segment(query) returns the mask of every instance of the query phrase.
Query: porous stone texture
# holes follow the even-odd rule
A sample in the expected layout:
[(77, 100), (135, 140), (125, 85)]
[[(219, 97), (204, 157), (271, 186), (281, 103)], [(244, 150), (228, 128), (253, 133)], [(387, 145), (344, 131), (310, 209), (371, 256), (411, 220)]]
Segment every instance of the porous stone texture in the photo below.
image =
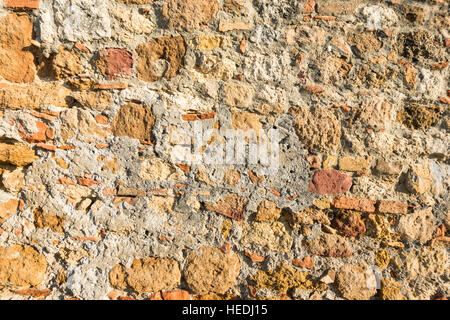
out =
[(183, 274), (189, 288), (195, 293), (201, 294), (210, 293), (225, 293), (235, 283), (240, 270), (240, 262), (238, 256), (234, 253), (223, 253), (220, 249), (211, 247), (202, 247), (198, 253), (192, 253), (187, 257), (186, 264)]
[(112, 268), (109, 275), (109, 279), (112, 286), (119, 289), (126, 289), (128, 287), (137, 292), (158, 292), (156, 291), (171, 289), (179, 285), (181, 276), (180, 270), (178, 264), (175, 260), (170, 259), (148, 258), (142, 259), (135, 259), (129, 269), (119, 264)]
[[(448, 259), (450, 219), (449, 116), (449, 1), (413, 0), (370, 1), (361, 0), (0, 0), (0, 299), (137, 299), (141, 300), (272, 299), (436, 299), (450, 296)], [(239, 158), (233, 135), (243, 137), (245, 157)], [(274, 133), (272, 145), (266, 143), (270, 132)], [(272, 158), (261, 157), (270, 151)]]

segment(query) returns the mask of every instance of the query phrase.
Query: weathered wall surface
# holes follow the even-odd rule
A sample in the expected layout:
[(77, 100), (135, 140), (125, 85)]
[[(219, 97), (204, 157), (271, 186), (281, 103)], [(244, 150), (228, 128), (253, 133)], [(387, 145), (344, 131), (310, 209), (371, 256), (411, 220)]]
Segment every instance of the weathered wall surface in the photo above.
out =
[[(448, 64), (450, 41), (449, 2), (442, 0), (341, 1), (255, 0), (0, 0), (0, 299), (20, 299), (149, 299), (432, 299), (449, 296), (448, 239), (449, 217), (449, 92)], [(222, 165), (217, 163), (189, 164), (175, 161), (172, 155), (189, 153), (190, 135), (199, 124), (205, 129), (279, 129), (280, 153), (278, 174), (266, 173), (263, 166), (249, 163)], [(221, 140), (216, 137), (200, 147), (204, 154)]]

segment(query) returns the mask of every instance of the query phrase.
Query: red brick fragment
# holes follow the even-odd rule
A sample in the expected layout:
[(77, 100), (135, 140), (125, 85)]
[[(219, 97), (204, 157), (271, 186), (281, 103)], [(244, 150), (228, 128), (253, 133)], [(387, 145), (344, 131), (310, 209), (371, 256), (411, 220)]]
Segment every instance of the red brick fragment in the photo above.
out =
[(126, 49), (112, 48), (107, 48), (99, 51), (99, 64), (101, 71), (105, 76), (109, 80), (117, 79), (119, 77), (127, 77), (131, 75), (133, 66), (133, 54)]
[(314, 173), (312, 180), (309, 185), (308, 191), (317, 193), (322, 194), (340, 194), (349, 191), (352, 184), (352, 179), (346, 174), (341, 172), (334, 169), (328, 169), (326, 170), (319, 170)]

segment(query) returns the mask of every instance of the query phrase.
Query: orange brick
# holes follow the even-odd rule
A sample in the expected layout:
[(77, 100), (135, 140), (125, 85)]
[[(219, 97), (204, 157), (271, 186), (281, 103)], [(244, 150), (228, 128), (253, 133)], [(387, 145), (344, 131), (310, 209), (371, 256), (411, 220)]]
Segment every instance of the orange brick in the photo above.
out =
[(333, 200), (332, 205), (335, 208), (343, 209), (347, 209), (366, 212), (375, 212), (375, 205), (376, 201), (374, 200), (367, 199), (353, 198), (342, 197), (338, 197)]
[(56, 117), (52, 115), (42, 112), (34, 111), (36, 110), (32, 110), (31, 109), (30, 114), (36, 117), (44, 119), (49, 121), (53, 121), (56, 120)]
[(16, 294), (26, 296), (31, 296), (35, 298), (40, 297), (46, 297), (50, 295), (51, 293), (52, 292), (48, 289), (44, 289), (28, 288), (29, 289), (24, 289), (16, 290), (12, 291)]
[(185, 121), (191, 121), (202, 120), (211, 119), (215, 118), (216, 114), (214, 111), (213, 113), (197, 114), (186, 114), (182, 115), (182, 119)]
[(403, 214), (406, 214), (408, 211), (408, 204), (405, 202), (394, 201), (388, 200), (381, 200), (378, 202), (378, 206), (377, 211), (381, 213)]
[(63, 177), (59, 178), (56, 182), (57, 184), (68, 185), (76, 185), (76, 181), (75, 183), (73, 180), (66, 178)]
[(324, 90), (324, 89), (318, 86), (305, 86), (305, 90), (306, 90), (314, 94), (318, 94), (323, 92)]
[(442, 69), (448, 66), (448, 62), (444, 61), (444, 62), (439, 63), (432, 66), (431, 69), (434, 70), (438, 69)]
[(84, 45), (79, 43), (75, 43), (74, 46), (74, 47), (83, 52), (88, 53), (91, 51)]
[(94, 89), (101, 90), (122, 90), (127, 88), (127, 84), (125, 83), (104, 83), (102, 84), (98, 84), (94, 86)]
[(41, 143), (36, 144), (37, 147), (50, 151), (56, 151), (57, 147), (53, 145)]
[(247, 257), (254, 262), (262, 262), (266, 259), (264, 257), (258, 254), (250, 252), (250, 251), (246, 249), (244, 252)]
[(174, 290), (170, 291), (164, 292), (161, 293), (163, 300), (191, 300), (191, 298), (189, 292), (185, 290)]
[(443, 103), (448, 104), (450, 104), (450, 98), (448, 97), (440, 97), (440, 101)]
[(100, 184), (103, 182), (93, 180), (88, 178), (78, 178), (78, 184), (89, 187)]
[(109, 123), (109, 119), (106, 116), (102, 115), (98, 114), (100, 115), (95, 116), (95, 118), (96, 122), (103, 125), (107, 125)]
[(46, 132), (45, 133), (48, 139), (52, 140), (54, 139), (56, 134), (56, 130), (53, 128), (47, 128)]
[(321, 16), (317, 15), (312, 18), (317, 19), (328, 21), (331, 21), (336, 19), (336, 17), (332, 16)]
[(24, 8), (28, 8), (35, 9), (39, 8), (39, 0), (4, 0), (4, 3), (5, 7)]
[(303, 3), (303, 7), (302, 12), (303, 14), (314, 13), (315, 11), (315, 1), (310, 0), (308, 1)]

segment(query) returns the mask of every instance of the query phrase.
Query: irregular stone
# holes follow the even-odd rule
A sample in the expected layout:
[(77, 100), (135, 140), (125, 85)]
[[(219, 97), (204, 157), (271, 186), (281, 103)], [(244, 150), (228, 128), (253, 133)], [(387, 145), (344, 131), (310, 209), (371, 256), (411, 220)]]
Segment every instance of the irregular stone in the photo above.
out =
[(205, 203), (206, 210), (213, 211), (231, 218), (237, 220), (241, 220), (244, 218), (245, 210), (248, 201), (246, 198), (240, 197), (236, 194), (229, 194), (224, 196), (215, 204), (211, 203)]
[(239, 274), (240, 270), (240, 262), (238, 256), (234, 253), (225, 254), (220, 249), (212, 247), (202, 247), (199, 251), (190, 253), (186, 260), (185, 267), (183, 274), (189, 288), (195, 293), (199, 294), (214, 293), (223, 294), (234, 285)]
[(251, 105), (254, 94), (254, 90), (248, 85), (237, 82), (230, 82), (225, 84), (224, 88), (225, 102), (228, 105), (232, 107), (247, 108)]
[(407, 300), (406, 298), (401, 292), (399, 283), (386, 279), (381, 281), (381, 299), (384, 300)]
[(411, 60), (415, 62), (422, 60), (427, 59), (439, 60), (442, 55), (440, 53), (441, 42), (439, 39), (439, 37), (427, 31), (421, 30), (414, 30), (416, 31), (411, 31), (400, 33), (397, 41), (398, 51), (401, 56)]
[(24, 186), (24, 176), (23, 169), (21, 168), (16, 168), (15, 170), (11, 171), (7, 171), (5, 170), (2, 174), (2, 181), (3, 185), (7, 191), (16, 193), (20, 191)]
[(238, 171), (231, 169), (227, 170), (225, 170), (225, 173), (223, 183), (224, 183), (230, 186), (234, 186), (238, 184), (240, 179), (240, 174)]
[(311, 110), (308, 108), (299, 108), (294, 111), (295, 118), (294, 125), (295, 130), (298, 136), (308, 150), (312, 151), (316, 150), (321, 151), (334, 151), (340, 148), (341, 127), (340, 123), (332, 111), (326, 108), (317, 107)]
[(376, 172), (383, 175), (399, 175), (402, 171), (402, 167), (400, 164), (388, 162), (382, 159), (378, 159), (377, 161), (377, 165), (375, 167)]
[(183, 180), (185, 177), (183, 173), (180, 169), (165, 161), (158, 158), (154, 158), (149, 160), (144, 160), (141, 165), (140, 177), (147, 180), (162, 181), (170, 181)]
[(156, 26), (155, 22), (142, 12), (140, 8), (125, 8), (117, 6), (118, 7), (110, 7), (109, 11), (111, 15), (111, 18), (115, 19), (118, 23), (113, 25), (114, 29), (112, 33), (117, 37), (121, 39), (132, 39), (136, 35), (145, 35), (149, 34), (154, 30)]
[(282, 209), (277, 207), (276, 203), (275, 203), (264, 198), (258, 206), (255, 218), (256, 221), (265, 222), (272, 222), (277, 220), (280, 218)]
[(334, 55), (330, 53), (326, 53), (318, 62), (317, 66), (320, 73), (320, 81), (327, 84), (330, 84), (342, 81), (346, 79), (352, 67), (351, 64), (347, 63), (344, 59), (339, 58)]
[(136, 51), (138, 55), (137, 65), (136, 68), (140, 79), (150, 82), (156, 81), (162, 78), (167, 79), (175, 77), (178, 73), (179, 69), (183, 66), (186, 49), (183, 37), (180, 35), (176, 36), (160, 37), (145, 43), (141, 44), (136, 47)]
[(369, 214), (365, 222), (367, 231), (366, 234), (367, 235), (374, 238), (384, 240), (389, 240), (389, 241), (393, 238), (393, 234), (391, 231), (391, 226), (387, 218), (381, 215), (377, 214)]
[(154, 209), (157, 213), (163, 215), (172, 210), (175, 200), (176, 199), (172, 196), (163, 196), (153, 195), (150, 199), (148, 203), (149, 207)]
[(283, 264), (279, 264), (275, 270), (264, 271), (259, 269), (254, 276), (249, 279), (254, 283), (256, 287), (261, 288), (275, 290), (282, 294), (286, 294), (289, 290), (294, 288), (323, 290), (325, 287), (323, 284), (315, 283), (311, 280), (308, 272), (302, 272), (289, 265)]
[(85, 109), (90, 109), (99, 111), (103, 111), (109, 107), (113, 103), (113, 99), (110, 93), (106, 91), (82, 91), (80, 92), (75, 92), (71, 93), (71, 97)]
[(362, 13), (366, 20), (366, 24), (369, 29), (384, 29), (389, 27), (393, 25), (398, 21), (398, 17), (393, 9), (381, 6), (375, 5), (364, 7)]
[(43, 106), (47, 106), (52, 105), (58, 107), (68, 107), (69, 103), (67, 97), (71, 95), (71, 91), (62, 85), (50, 82), (46, 82), (41, 84), (32, 84), (24, 87), (20, 86), (12, 86), (4, 88), (0, 88), (0, 107), (14, 109), (39, 109)]
[(162, 14), (166, 21), (168, 27), (180, 31), (188, 31), (205, 28), (216, 16), (219, 5), (217, 0), (167, 0), (162, 9)]
[(35, 154), (34, 150), (30, 149), (28, 146), (19, 144), (12, 144), (14, 145), (4, 143), (0, 143), (0, 162), (10, 164), (21, 167), (27, 166), (39, 158)]
[(305, 209), (298, 212), (290, 212), (289, 216), (289, 220), (291, 223), (298, 224), (302, 224), (311, 225), (315, 223), (319, 223), (327, 225), (331, 224), (327, 215), (324, 211), (315, 209), (316, 208), (310, 207)]
[(420, 6), (415, 6), (406, 4), (402, 6), (403, 12), (407, 21), (418, 24), (423, 24), (424, 21), (426, 16), (426, 12), (424, 8)]
[(390, 259), (389, 253), (384, 249), (379, 249), (375, 254), (375, 262), (378, 267), (382, 270), (386, 268), (389, 265)]
[(77, 108), (71, 108), (67, 110), (62, 112), (60, 116), (62, 124), (61, 125), (61, 136), (64, 140), (68, 140), (74, 137), (79, 140), (84, 142), (91, 143), (105, 138), (108, 134), (105, 130), (98, 126), (93, 116), (89, 111)]
[(77, 75), (83, 72), (84, 69), (81, 61), (80, 57), (75, 50), (67, 50), (60, 46), (59, 52), (51, 57), (48, 67), (50, 76), (55, 79), (64, 79), (68, 77)]
[(0, 225), (3, 223), (10, 217), (17, 213), (19, 203), (20, 202), (16, 199), (11, 195), (2, 191), (0, 191)]
[(111, 127), (112, 133), (116, 136), (126, 136), (137, 139), (150, 141), (152, 137), (152, 130), (156, 119), (149, 107), (144, 105), (133, 103), (128, 103), (128, 104), (121, 106), (113, 119)]
[(355, 10), (358, 5), (358, 1), (349, 0), (351, 1), (321, 1), (317, 3), (317, 12), (321, 15), (329, 16), (332, 15), (345, 15), (352, 14)]
[(225, 36), (213, 34), (205, 33), (196, 38), (196, 43), (198, 47), (199, 50), (209, 50), (207, 51), (213, 50), (220, 47), (221, 48), (226, 47), (231, 45), (231, 40)]
[(259, 116), (257, 114), (245, 111), (241, 112), (233, 112), (231, 115), (232, 127), (233, 129), (250, 130), (250, 129), (254, 131), (257, 136), (259, 136), (259, 132), (263, 129)]
[[(60, 30), (59, 34), (69, 41), (82, 43), (93, 40), (108, 38), (111, 36), (111, 22), (109, 14), (108, 5), (109, 1), (101, 0), (57, 0), (53, 5), (54, 11), (54, 15), (61, 18), (56, 20)], [(44, 21), (44, 23), (50, 24), (54, 21)]]
[(122, 290), (129, 288), (139, 293), (150, 292), (155, 292), (161, 290), (167, 290), (176, 287), (180, 284), (181, 274), (178, 262), (172, 259), (164, 258), (158, 258), (148, 257), (150, 258), (134, 259), (130, 268), (127, 268), (120, 264), (116, 265), (109, 273), (109, 279), (112, 286)]
[(104, 75), (107, 80), (111, 80), (116, 79), (120, 77), (127, 77), (132, 74), (133, 62), (133, 54), (125, 49), (111, 48), (107, 48), (100, 51), (98, 55), (98, 59), (95, 64), (100, 73)]
[(371, 32), (362, 32), (360, 33), (355, 33), (347, 35), (347, 42), (356, 48), (359, 55), (364, 56), (370, 53), (374, 52), (378, 52), (381, 48), (383, 44), (377, 37), (375, 33)]
[(414, 166), (408, 170), (405, 179), (405, 186), (408, 191), (414, 194), (423, 194), (431, 190), (431, 188), (433, 181), (430, 170), (426, 164), (422, 164), (421, 166)]
[(244, 226), (243, 235), (240, 241), (244, 244), (247, 244), (257, 246), (267, 250), (274, 251), (289, 252), (291, 249), (293, 241), (293, 238), (285, 227), (283, 223), (279, 222), (265, 223), (267, 222), (255, 222), (252, 224), (247, 224)]
[(448, 254), (445, 248), (441, 247), (437, 247), (433, 248), (429, 247), (421, 247), (423, 248), (405, 250), (401, 251), (398, 257), (393, 258), (393, 263), (396, 267), (400, 277), (410, 280), (415, 280), (420, 277), (430, 278), (443, 275), (448, 269)]
[(415, 129), (422, 129), (426, 130), (435, 124), (439, 118), (442, 110), (439, 106), (427, 105), (415, 103), (408, 103), (401, 111), (397, 113), (397, 121), (401, 122), (403, 125), (412, 130)]
[(432, 212), (432, 207), (426, 209), (420, 210), (416, 210), (411, 214), (402, 216), (399, 221), (397, 228), (398, 231), (404, 240), (405, 239), (411, 241), (418, 241), (422, 243), (426, 242), (432, 238), (435, 227), (435, 220), (434, 216)]
[(355, 159), (350, 157), (343, 157), (339, 159), (339, 169), (344, 171), (357, 172), (361, 172), (366, 171), (370, 169), (370, 163), (367, 159), (363, 158), (359, 158)]
[(333, 169), (329, 169), (327, 170), (321, 170), (315, 171), (312, 179), (309, 185), (308, 192), (315, 192), (319, 194), (337, 194), (344, 193), (350, 190), (350, 188), (352, 185), (352, 179), (344, 173), (338, 171)]
[(362, 105), (355, 110), (356, 114), (356, 119), (362, 124), (370, 128), (379, 130), (388, 126), (391, 121), (391, 115), (392, 105), (386, 100), (382, 97), (376, 97), (366, 99)]
[(0, 284), (5, 285), (12, 285), (22, 287), (31, 287), (39, 285), (44, 279), (47, 266), (46, 258), (31, 246), (25, 246), (15, 245), (10, 247), (0, 247)]
[(0, 76), (9, 81), (19, 83), (28, 83), (33, 81), (36, 73), (33, 54), (24, 48), (31, 46), (33, 27), (30, 17), (27, 14), (11, 12), (0, 20)]
[(64, 228), (64, 220), (65, 220), (64, 216), (59, 216), (55, 214), (47, 212), (45, 212), (40, 208), (36, 208), (34, 211), (34, 224), (36, 228), (48, 228), (53, 231), (56, 232), (60, 233), (64, 233), (63, 226)]
[(305, 240), (306, 247), (312, 255), (317, 255), (327, 257), (349, 257), (352, 253), (351, 247), (345, 238), (340, 236), (326, 233), (320, 233), (318, 237), (313, 240)]
[(353, 211), (347, 211), (343, 210), (338, 213), (333, 221), (333, 227), (339, 230), (341, 234), (347, 237), (357, 237), (366, 232), (365, 222), (361, 219), (361, 215), (357, 212)]
[(376, 294), (376, 287), (368, 287), (369, 281), (369, 277), (373, 277), (373, 271), (368, 273), (365, 265), (361, 266), (358, 265), (346, 264), (339, 271), (336, 277), (336, 286), (344, 298), (351, 300), (367, 300), (371, 297)]

